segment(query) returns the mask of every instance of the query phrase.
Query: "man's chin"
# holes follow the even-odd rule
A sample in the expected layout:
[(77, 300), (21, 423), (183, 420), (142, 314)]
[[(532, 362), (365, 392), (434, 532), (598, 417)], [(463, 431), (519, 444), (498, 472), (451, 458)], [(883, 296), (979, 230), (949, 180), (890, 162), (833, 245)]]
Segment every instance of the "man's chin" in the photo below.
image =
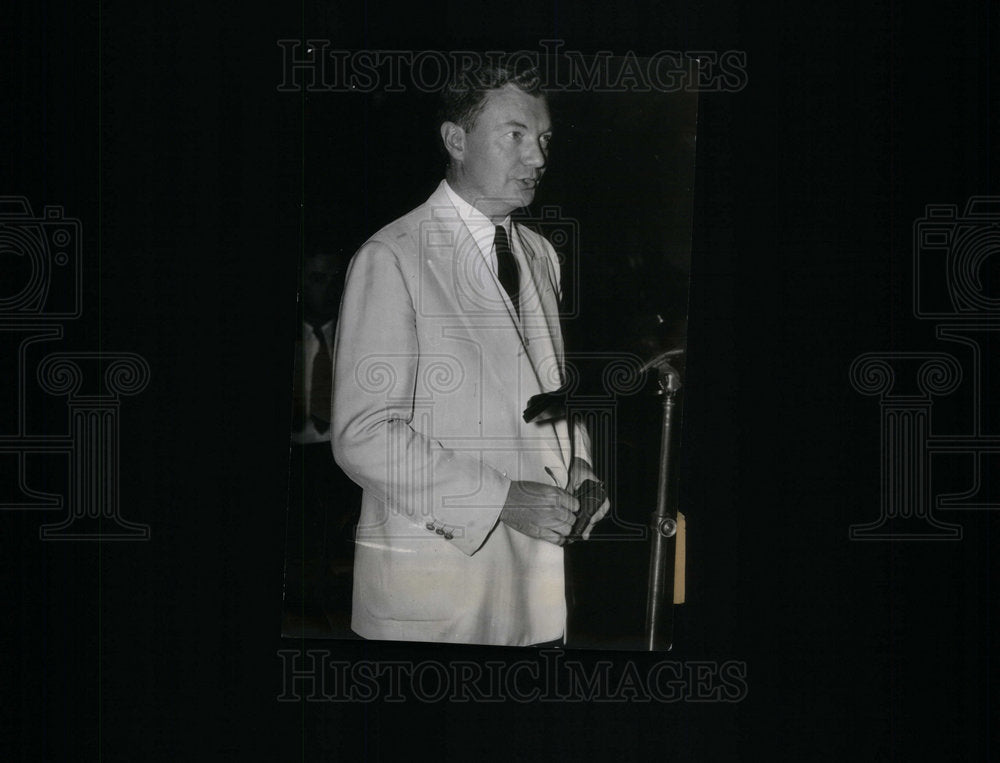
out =
[(531, 204), (536, 193), (538, 185), (536, 180), (529, 185), (522, 181), (518, 180), (509, 186), (511, 203), (517, 207), (524, 207)]

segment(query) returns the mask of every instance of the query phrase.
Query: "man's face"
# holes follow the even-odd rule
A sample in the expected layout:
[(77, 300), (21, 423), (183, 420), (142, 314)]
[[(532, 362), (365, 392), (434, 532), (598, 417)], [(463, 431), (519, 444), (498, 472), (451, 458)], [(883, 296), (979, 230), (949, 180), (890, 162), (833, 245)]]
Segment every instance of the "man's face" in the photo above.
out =
[(341, 293), (343, 276), (340, 257), (332, 254), (321, 254), (309, 258), (305, 261), (303, 281), (303, 303), (307, 320), (314, 322), (324, 323), (337, 315)]
[(545, 168), (551, 131), (551, 125), (547, 104), (543, 97), (529, 95), (515, 86), (509, 84), (501, 88), (488, 92), (484, 106), (470, 131), (463, 132), (464, 144), (455, 167), (456, 192), (485, 214), (498, 221), (515, 209), (530, 204)]

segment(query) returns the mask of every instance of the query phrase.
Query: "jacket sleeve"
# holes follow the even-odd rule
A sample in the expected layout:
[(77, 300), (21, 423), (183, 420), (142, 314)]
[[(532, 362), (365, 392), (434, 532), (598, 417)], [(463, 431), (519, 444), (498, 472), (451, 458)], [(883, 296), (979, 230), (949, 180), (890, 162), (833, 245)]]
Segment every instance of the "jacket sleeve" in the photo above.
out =
[(475, 554), (496, 524), (512, 480), (485, 463), (480, 456), (449, 449), (414, 427), (414, 397), (421, 365), (413, 292), (417, 275), (406, 275), (395, 250), (385, 243), (375, 240), (367, 242), (353, 258), (347, 275), (336, 336), (331, 436), (334, 457), (339, 465), (357, 483), (384, 503), (389, 512), (405, 516), (420, 533), (428, 533), (428, 525), (466, 554)]

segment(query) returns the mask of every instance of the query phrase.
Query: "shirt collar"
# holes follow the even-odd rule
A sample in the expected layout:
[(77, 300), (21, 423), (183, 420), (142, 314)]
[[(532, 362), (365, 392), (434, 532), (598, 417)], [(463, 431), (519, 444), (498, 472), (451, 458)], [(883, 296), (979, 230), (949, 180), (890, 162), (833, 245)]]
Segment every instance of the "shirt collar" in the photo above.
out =
[[(328, 344), (332, 341), (333, 336), (334, 320), (330, 320), (322, 324), (319, 328), (326, 340)], [(315, 339), (315, 326), (307, 321), (302, 321), (303, 335), (307, 340), (311, 338)]]
[[(458, 193), (453, 190), (447, 180), (443, 180), (444, 189), (459, 215), (471, 232), (477, 232), (483, 228), (488, 228), (492, 234), (497, 224), (493, 223), (487, 216), (463, 199)], [(511, 228), (511, 218), (508, 214), (501, 223), (510, 238)]]

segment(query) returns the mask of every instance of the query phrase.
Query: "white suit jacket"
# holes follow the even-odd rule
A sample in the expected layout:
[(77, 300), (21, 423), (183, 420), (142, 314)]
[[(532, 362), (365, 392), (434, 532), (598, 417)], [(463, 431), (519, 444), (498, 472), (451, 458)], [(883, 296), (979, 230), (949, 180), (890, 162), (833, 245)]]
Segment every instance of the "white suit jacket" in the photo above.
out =
[(558, 312), (560, 267), (554, 250), (544, 238), (522, 226), (513, 225), (513, 251), (520, 270), (520, 319), (446, 194), (443, 181), (427, 202), (379, 231), (356, 252), (348, 271), (335, 344), (332, 446), (337, 463), (364, 489), (355, 560), (352, 630), (373, 639), (524, 645), (562, 638), (566, 620), (562, 548), (514, 531), (498, 520), (511, 480), (529, 480), (567, 487), (570, 460), (574, 455), (590, 462), (589, 444), (580, 424), (571, 443), (566, 423), (525, 424), (521, 415), (530, 396), (557, 388), (563, 383), (563, 348)]

